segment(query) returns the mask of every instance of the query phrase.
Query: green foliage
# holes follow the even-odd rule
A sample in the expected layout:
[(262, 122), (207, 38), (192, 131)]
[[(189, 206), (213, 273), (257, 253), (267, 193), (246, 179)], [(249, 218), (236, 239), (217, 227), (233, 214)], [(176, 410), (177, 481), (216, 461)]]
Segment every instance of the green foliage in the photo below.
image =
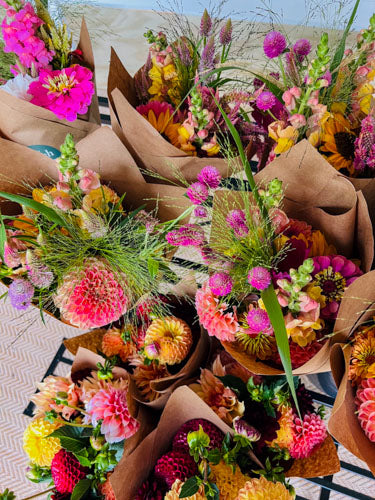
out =
[(290, 273), (291, 281), (284, 279), (280, 281), (280, 287), (288, 293), (286, 300), (288, 300), (288, 308), (292, 313), (296, 313), (300, 312), (301, 307), (300, 302), (302, 290), (312, 279), (311, 274), (314, 268), (314, 264), (312, 259), (306, 259), (303, 264), (299, 266), (298, 270), (292, 269), (291, 268)]
[(81, 479), (75, 486), (70, 498), (72, 500), (80, 500), (86, 493), (90, 488), (92, 484), (92, 480), (90, 479)]
[(3, 491), (5, 492), (0, 493), (0, 500), (14, 500), (16, 497), (14, 493), (7, 488)]
[(11, 66), (16, 64), (16, 60), (13, 54), (11, 53), (5, 53), (3, 49), (4, 48), (4, 44), (0, 39), (0, 79), (8, 80), (12, 78), (13, 78), (13, 74), (11, 73), (10, 68)]

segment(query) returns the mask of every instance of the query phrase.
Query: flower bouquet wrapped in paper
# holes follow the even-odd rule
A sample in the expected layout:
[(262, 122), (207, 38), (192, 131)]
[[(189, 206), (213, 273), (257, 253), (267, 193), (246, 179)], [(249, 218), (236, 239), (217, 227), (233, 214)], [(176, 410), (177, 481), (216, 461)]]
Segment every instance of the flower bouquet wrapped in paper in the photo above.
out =
[[(134, 77), (130, 76), (112, 48), (108, 85), (108, 94), (111, 105), (112, 126), (134, 157), (140, 167), (147, 171), (155, 172), (164, 179), (175, 180), (179, 177), (191, 181), (205, 164), (204, 158), (211, 158), (210, 162), (226, 177), (239, 166), (236, 158), (238, 151), (216, 103), (223, 107), (240, 135), (242, 143), (247, 146), (254, 127), (242, 117), (242, 106), (247, 103), (249, 97), (246, 92), (234, 91), (223, 93), (221, 87), (225, 82), (220, 73), (211, 72), (223, 65), (230, 56), (233, 26), (230, 19), (220, 25), (204, 10), (199, 30), (189, 25), (189, 34), (182, 34), (175, 40), (171, 40), (162, 32), (155, 34), (149, 31), (145, 35), (151, 45), (147, 61)], [(229, 166), (223, 159), (223, 145), (227, 148), (229, 143), (233, 150), (233, 160)]]
[(362, 460), (366, 462), (373, 474), (375, 474), (375, 440), (374, 427), (375, 385), (375, 332), (374, 315), (375, 293), (374, 280), (375, 272), (373, 271), (357, 280), (350, 293), (345, 293), (339, 317), (336, 323), (337, 335), (340, 342), (347, 342), (334, 345), (331, 350), (331, 367), (338, 391), (329, 422), (328, 427), (333, 436), (348, 450)]
[(152, 429), (152, 422), (144, 409), (139, 408), (131, 395), (131, 381), (125, 370), (114, 368), (102, 358), (82, 348), (78, 353), (69, 375), (65, 377), (51, 375), (38, 385), (38, 390), (32, 399), (35, 406), (34, 418), (24, 431), (23, 446), (30, 460), (30, 465), (26, 474), (28, 479), (36, 483), (43, 482), (53, 483), (53, 497), (81, 498), (88, 495), (98, 498), (109, 498), (113, 493), (108, 479), (121, 458), (129, 455)]
[(75, 140), (80, 140), (100, 125), (100, 118), (94, 78), (94, 62), (91, 44), (85, 21), (82, 21), (80, 41), (75, 51), (72, 46), (72, 38), (66, 25), (54, 21), (41, 0), (35, 1), (35, 8), (31, 2), (22, 0), (2, 0), (1, 4), (7, 11), (2, 23), (2, 33), (4, 41), (3, 51), (15, 55), (15, 64), (11, 66), (12, 77), (0, 87), (0, 134), (11, 140), (28, 146), (33, 145), (59, 147), (68, 133), (72, 134)]

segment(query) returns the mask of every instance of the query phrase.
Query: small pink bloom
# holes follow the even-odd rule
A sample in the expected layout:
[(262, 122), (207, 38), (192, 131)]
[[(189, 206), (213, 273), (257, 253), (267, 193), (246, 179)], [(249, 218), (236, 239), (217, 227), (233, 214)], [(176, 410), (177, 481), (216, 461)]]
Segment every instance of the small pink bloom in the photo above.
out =
[(65, 195), (65, 192), (61, 191), (56, 191), (51, 193), (51, 194), (53, 198), (53, 204), (59, 208), (60, 210), (65, 211), (71, 210), (73, 207), (71, 198), (68, 196), (61, 196), (62, 192)]
[(67, 192), (67, 194), (70, 190), (69, 184), (65, 183), (67, 182), (59, 181), (56, 185), (56, 189), (59, 191)]
[(294, 114), (289, 117), (289, 121), (292, 126), (296, 129), (298, 129), (305, 126), (306, 124), (306, 119), (304, 115), (300, 114)]
[(80, 173), (81, 178), (78, 185), (81, 190), (82, 190), (84, 194), (88, 194), (89, 193), (93, 190), (98, 189), (100, 186), (100, 178), (99, 174), (89, 169), (83, 169)]
[(289, 219), (285, 212), (282, 210), (278, 208), (272, 208), (269, 212), (269, 216), (271, 220), (273, 226), (275, 230), (276, 234), (278, 234), (282, 233), (289, 223)]

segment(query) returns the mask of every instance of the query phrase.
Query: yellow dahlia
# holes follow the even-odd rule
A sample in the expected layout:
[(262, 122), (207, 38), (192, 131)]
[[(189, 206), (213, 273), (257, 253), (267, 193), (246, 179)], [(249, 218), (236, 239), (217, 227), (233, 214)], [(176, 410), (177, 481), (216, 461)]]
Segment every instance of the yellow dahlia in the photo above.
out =
[[(172, 489), (164, 496), (164, 500), (179, 500), (182, 487), (184, 483), (178, 479), (176, 479), (176, 480), (173, 484)], [(186, 498), (185, 496), (186, 500), (206, 500), (206, 496), (204, 492), (204, 485), (200, 485), (198, 492), (191, 496), (187, 497)]]
[(151, 383), (155, 380), (161, 379), (169, 376), (170, 375), (165, 365), (157, 364), (153, 362), (148, 365), (141, 364), (141, 360), (139, 360), (139, 364), (137, 361), (133, 361), (132, 365), (137, 364), (132, 376), (139, 391), (142, 396), (146, 401), (151, 402), (157, 399), (161, 396), (161, 393), (157, 392), (152, 388)]
[(260, 333), (258, 335), (254, 336), (249, 335), (246, 331), (240, 331), (236, 334), (236, 338), (246, 353), (257, 358), (261, 360), (265, 360), (270, 359), (277, 349), (275, 339), (274, 337)]
[(274, 483), (274, 482), (269, 481), (264, 477), (262, 476), (258, 479), (254, 478), (250, 479), (238, 493), (238, 495), (234, 500), (294, 500), (295, 496), (291, 494), (283, 484), (279, 482)]
[(329, 155), (325, 157), (329, 163), (338, 170), (343, 169), (347, 169), (351, 175), (354, 173), (353, 161), (354, 157), (354, 144), (356, 137), (354, 133), (351, 129), (351, 125), (349, 121), (344, 118), (344, 116), (339, 113), (333, 113), (324, 126), (322, 137), (322, 145), (320, 148), (321, 151)]
[(362, 379), (371, 378), (375, 378), (375, 326), (360, 328), (355, 337), (352, 353), (351, 363), (349, 371), (349, 379), (353, 380), (356, 384), (360, 383)]
[(57, 452), (61, 449), (60, 440), (57, 438), (48, 438), (46, 437), (56, 430), (61, 425), (56, 423), (51, 423), (44, 420), (44, 417), (39, 417), (32, 421), (25, 430), (23, 437), (23, 448), (29, 457), (31, 462), (42, 467), (50, 467), (52, 460)]
[(109, 210), (109, 203), (112, 203), (114, 205), (118, 203), (120, 199), (116, 193), (111, 189), (107, 186), (103, 185), (84, 196), (82, 203), (82, 208), (87, 211), (90, 211), (94, 213), (101, 213), (106, 214)]
[(191, 330), (185, 321), (179, 319), (171, 316), (157, 319), (152, 322), (146, 332), (144, 344), (145, 354), (151, 359), (157, 359), (159, 363), (171, 365), (181, 363), (187, 356), (191, 348), (193, 341)]
[(212, 465), (211, 468), (210, 481), (214, 482), (220, 491), (220, 500), (236, 500), (239, 491), (250, 479), (249, 477), (243, 474), (237, 465), (234, 472), (233, 471), (232, 466), (226, 464), (222, 461), (217, 465)]
[(282, 448), (288, 449), (293, 442), (294, 436), (294, 430), (293, 411), (291, 407), (284, 405), (280, 409), (281, 415), (278, 421), (280, 427), (277, 431), (276, 439), (275, 437), (272, 442), (267, 442), (268, 446), (274, 447), (278, 446)]

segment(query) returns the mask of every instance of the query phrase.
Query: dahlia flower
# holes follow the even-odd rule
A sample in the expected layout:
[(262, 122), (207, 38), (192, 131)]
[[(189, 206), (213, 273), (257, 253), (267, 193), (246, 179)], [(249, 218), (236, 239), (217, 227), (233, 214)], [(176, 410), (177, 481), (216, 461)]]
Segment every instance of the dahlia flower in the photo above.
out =
[(121, 379), (111, 380), (109, 383), (105, 380), (98, 379), (97, 372), (95, 371), (90, 375), (92, 376), (87, 376), (82, 380), (79, 383), (78, 391), (80, 400), (83, 404), (87, 405), (92, 398), (101, 390), (108, 390), (112, 388), (116, 389), (120, 391), (127, 392), (129, 384), (128, 380), (120, 378)]
[(375, 378), (370, 378), (362, 380), (362, 381), (357, 390), (355, 402), (358, 413), (358, 417), (360, 424), (366, 435), (371, 442), (375, 442)]
[[(184, 483), (178, 479), (176, 479), (176, 480), (173, 484), (172, 489), (164, 495), (164, 500), (179, 500), (182, 487)], [(188, 497), (184, 497), (188, 500), (206, 500), (206, 496), (204, 490), (204, 485), (202, 484), (194, 495)]]
[(0, 86), (1, 89), (9, 94), (14, 96), (22, 100), (29, 101), (31, 100), (31, 96), (28, 92), (29, 87), (31, 83), (37, 80), (37, 79), (30, 76), (26, 74), (27, 75), (18, 74), (13, 78), (7, 81), (4, 85)]
[(313, 257), (314, 267), (312, 274), (314, 284), (318, 286), (322, 289), (322, 294), (326, 299), (326, 306), (321, 309), (321, 318), (326, 319), (335, 320), (336, 319), (340, 303), (345, 290), (350, 284), (364, 273), (351, 261), (340, 255), (332, 255), (330, 256)]
[(96, 393), (86, 406), (87, 415), (84, 420), (90, 420), (94, 428), (101, 420), (101, 431), (105, 436), (107, 442), (112, 443), (119, 442), (124, 439), (128, 439), (138, 431), (140, 425), (135, 418), (130, 415), (127, 400), (127, 390), (120, 390), (110, 386), (108, 389), (103, 389)]
[(187, 438), (189, 433), (193, 431), (198, 431), (201, 426), (203, 430), (209, 437), (210, 441), (208, 448), (209, 450), (216, 449), (220, 449), (224, 438), (224, 434), (217, 426), (213, 424), (209, 421), (205, 419), (200, 418), (196, 418), (188, 421), (184, 423), (173, 437), (172, 446), (173, 450), (178, 450), (182, 452), (189, 453), (189, 446)]
[(44, 381), (38, 384), (37, 387), (39, 391), (33, 396), (32, 400), (36, 407), (36, 417), (43, 416), (48, 411), (53, 410), (62, 415), (67, 421), (74, 414), (75, 410), (62, 404), (58, 404), (54, 401), (58, 397), (58, 393), (64, 393), (67, 395), (66, 399), (70, 406), (77, 406), (79, 399), (79, 394), (75, 385), (70, 378), (68, 378), (57, 376), (48, 376)]
[(289, 449), (292, 445), (294, 440), (295, 435), (294, 428), (294, 416), (293, 409), (287, 405), (283, 405), (279, 410), (281, 415), (278, 419), (278, 423), (280, 427), (277, 431), (277, 435), (272, 442), (267, 443), (270, 447), (274, 447), (278, 446), (281, 448)]
[(277, 350), (276, 342), (274, 336), (266, 335), (262, 333), (253, 333), (249, 330), (241, 328), (236, 334), (236, 338), (239, 343), (246, 353), (257, 358), (261, 360), (266, 360), (271, 358)]
[(236, 333), (239, 329), (236, 312), (226, 312), (227, 306), (225, 303), (220, 303), (219, 299), (216, 298), (210, 289), (208, 281), (206, 281), (203, 285), (201, 289), (197, 291), (195, 300), (197, 312), (201, 324), (207, 331), (210, 336), (214, 336), (223, 341), (234, 341)]
[(264, 40), (263, 45), (264, 52), (267, 57), (271, 59), (277, 57), (282, 54), (286, 47), (286, 40), (284, 36), (280, 32), (276, 31), (272, 31), (267, 34)]
[(239, 417), (235, 417), (233, 421), (233, 427), (235, 434), (244, 438), (251, 443), (257, 441), (262, 437), (259, 431), (249, 424), (243, 419)]
[(355, 337), (351, 357), (351, 363), (349, 369), (349, 379), (353, 380), (353, 383), (360, 384), (363, 379), (375, 377), (375, 327), (366, 327), (360, 328)]
[(237, 466), (234, 472), (231, 465), (227, 465), (222, 460), (219, 464), (211, 466), (211, 473), (209, 477), (210, 481), (214, 482), (220, 491), (220, 500), (235, 500), (240, 489), (243, 488), (246, 483), (250, 478), (242, 473), (239, 467)]
[(294, 500), (295, 496), (291, 494), (288, 490), (282, 483), (269, 481), (264, 476), (260, 476), (260, 478), (253, 478), (245, 484), (243, 488), (241, 488), (235, 500)]
[(57, 452), (61, 449), (60, 440), (57, 438), (51, 437), (47, 437), (61, 425), (57, 423), (52, 423), (44, 420), (44, 417), (38, 417), (31, 422), (24, 431), (23, 440), (23, 447), (31, 462), (41, 467), (50, 467), (52, 460)]
[(182, 480), (183, 481), (193, 476), (197, 473), (197, 466), (193, 458), (187, 453), (183, 453), (179, 451), (172, 450), (159, 458), (154, 469), (154, 477), (170, 489), (174, 483), (176, 479)]
[(324, 422), (320, 416), (313, 413), (305, 415), (302, 422), (298, 417), (295, 417), (294, 424), (294, 428), (295, 436), (292, 444), (289, 450), (291, 457), (295, 459), (306, 458), (310, 456), (318, 446), (322, 444), (326, 438), (327, 434), (326, 428)]
[(102, 339), (101, 350), (106, 357), (120, 356), (121, 360), (125, 362), (130, 358), (136, 354), (136, 348), (135, 344), (131, 340), (124, 343), (121, 330), (116, 328), (107, 330)]
[(109, 479), (111, 473), (109, 473), (105, 482), (101, 484), (99, 488), (101, 495), (105, 496), (104, 497), (104, 500), (116, 500), (115, 494)]
[(58, 118), (70, 121), (75, 121), (78, 114), (86, 114), (91, 103), (95, 90), (92, 80), (93, 76), (92, 72), (88, 69), (79, 65), (70, 66), (72, 67), (51, 71), (41, 70), (38, 81), (30, 83), (29, 92), (32, 96), (31, 103), (49, 110), (56, 114)]
[[(310, 360), (314, 356), (318, 353), (323, 346), (322, 342), (314, 341), (302, 347), (298, 344), (294, 342), (289, 342), (291, 360), (292, 368), (294, 369), (298, 368)], [(276, 365), (281, 367), (282, 364), (279, 353), (276, 349), (272, 358)]]
[(190, 385), (190, 387), (202, 400), (206, 402), (215, 413), (224, 421), (230, 425), (236, 416), (242, 416), (244, 412), (244, 403), (239, 401), (235, 393), (230, 389), (224, 386), (224, 384), (207, 369), (201, 369), (201, 375), (198, 382)]
[(51, 474), (54, 485), (57, 492), (67, 495), (72, 493), (77, 483), (85, 477), (89, 471), (89, 468), (83, 466), (73, 454), (65, 449), (61, 449), (54, 457), (51, 464)]
[(178, 129), (181, 124), (176, 122), (174, 116), (175, 110), (169, 103), (156, 100), (153, 100), (144, 105), (137, 106), (136, 109), (158, 132), (166, 137), (171, 144), (178, 147), (179, 143), (178, 138)]
[[(60, 310), (61, 316), (70, 323), (80, 328), (99, 328), (113, 322), (118, 320), (126, 311), (129, 304), (129, 300), (124, 287), (124, 276), (115, 276), (106, 260), (90, 257), (85, 260), (83, 266), (77, 269), (73, 269), (64, 276), (62, 284), (58, 287), (54, 300), (55, 304)], [(120, 277), (122, 283), (118, 282)]]

